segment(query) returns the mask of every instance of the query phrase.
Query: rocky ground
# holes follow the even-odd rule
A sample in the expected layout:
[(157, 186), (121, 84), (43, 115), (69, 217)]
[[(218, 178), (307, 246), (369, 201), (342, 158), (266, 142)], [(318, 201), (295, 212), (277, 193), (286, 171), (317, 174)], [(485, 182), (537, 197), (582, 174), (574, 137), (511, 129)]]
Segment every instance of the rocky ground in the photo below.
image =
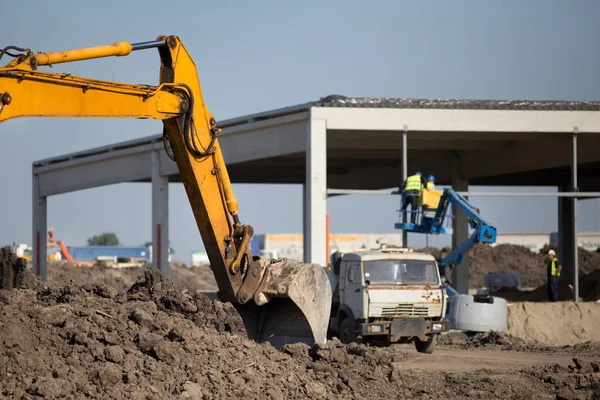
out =
[(202, 293), (184, 288), (154, 271), (144, 270), (126, 291), (100, 283), (43, 283), (36, 279), (10, 254), (0, 253), (0, 265), (16, 272), (3, 273), (5, 289), (0, 290), (0, 397), (10, 399), (68, 399), (91, 398), (114, 399), (219, 399), (223, 398), (272, 399), (307, 399), (444, 398), (600, 399), (600, 353), (597, 344), (591, 343), (576, 346), (542, 347), (505, 335), (484, 334), (472, 338), (444, 336), (433, 355), (418, 354), (408, 345), (377, 348), (358, 344), (344, 345), (334, 339), (325, 345), (308, 346), (296, 344), (277, 349), (268, 344), (258, 344), (247, 339), (240, 320), (231, 306), (210, 300)]

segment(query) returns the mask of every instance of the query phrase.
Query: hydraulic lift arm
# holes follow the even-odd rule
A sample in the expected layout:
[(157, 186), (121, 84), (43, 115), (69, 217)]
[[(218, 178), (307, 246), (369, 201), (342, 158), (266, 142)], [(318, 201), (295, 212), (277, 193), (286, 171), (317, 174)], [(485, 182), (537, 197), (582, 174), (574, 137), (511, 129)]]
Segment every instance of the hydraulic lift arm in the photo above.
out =
[(494, 243), (496, 239), (496, 228), (490, 225), (479, 213), (479, 211), (470, 204), (461, 196), (451, 188), (446, 188), (441, 196), (439, 204), (434, 217), (434, 226), (440, 226), (442, 223), (448, 208), (450, 204), (453, 204), (457, 210), (461, 212), (467, 217), (469, 225), (474, 230), (473, 234), (456, 248), (448, 255), (437, 261), (442, 268), (448, 265), (455, 265), (461, 262), (463, 254), (478, 243)]
[[(331, 288), (325, 271), (322, 266), (304, 264), (289, 260), (270, 260), (252, 256), (250, 242), (254, 228), (240, 223), (239, 206), (234, 194), (218, 140), (219, 129), (214, 118), (205, 105), (195, 64), (177, 36), (159, 36), (155, 41), (139, 43), (118, 42), (108, 45), (49, 53), (34, 54), (31, 50), (10, 46), (0, 51), (0, 58), (7, 55), (15, 59), (0, 68), (0, 123), (17, 117), (66, 117), (149, 118), (162, 120), (165, 150), (177, 165), (218, 285), (220, 299), (235, 305), (244, 321), (249, 337), (279, 343), (279, 338), (286, 337), (288, 342), (292, 340), (321, 343), (325, 342), (331, 302)], [(128, 56), (132, 51), (157, 48), (161, 61), (159, 86), (128, 84), (89, 79), (68, 74), (41, 72), (37, 68), (56, 64), (112, 56)]]
[(447, 188), (442, 191), (432, 191), (439, 199), (437, 206), (430, 206), (432, 211), (435, 207), (435, 211), (432, 216), (423, 214), (419, 224), (399, 223), (395, 225), (397, 228), (412, 232), (424, 234), (439, 234), (448, 232), (444, 225), (450, 205), (454, 205), (456, 210), (463, 213), (467, 217), (469, 225), (474, 231), (472, 235), (446, 256), (438, 259), (438, 265), (442, 271), (448, 266), (459, 264), (462, 260), (463, 254), (478, 243), (494, 243), (496, 240), (496, 228), (491, 225), (480, 215), (479, 211), (475, 208), (463, 197), (451, 188)]

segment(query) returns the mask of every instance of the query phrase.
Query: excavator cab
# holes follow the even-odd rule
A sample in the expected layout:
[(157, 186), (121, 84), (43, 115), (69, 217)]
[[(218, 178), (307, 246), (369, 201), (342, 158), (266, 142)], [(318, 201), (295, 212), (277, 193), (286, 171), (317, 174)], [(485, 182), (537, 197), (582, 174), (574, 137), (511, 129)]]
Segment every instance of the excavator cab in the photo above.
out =
[[(139, 43), (119, 42), (102, 46), (47, 53), (35, 53), (29, 49), (10, 46), (0, 50), (0, 59), (4, 56), (13, 57), (12, 61), (0, 68), (0, 123), (18, 117), (155, 118), (163, 122), (163, 137), (166, 154), (176, 163), (219, 288), (219, 298), (234, 305), (242, 317), (249, 337), (260, 342), (268, 341), (277, 346), (292, 342), (325, 343), (331, 305), (331, 288), (324, 267), (291, 260), (257, 257), (252, 254), (250, 240), (253, 235), (252, 226), (241, 224), (238, 203), (235, 197), (218, 139), (221, 130), (205, 105), (195, 64), (178, 36), (158, 36), (156, 40)], [(62, 73), (41, 72), (39, 67), (111, 56), (124, 57), (136, 50), (157, 49), (161, 62), (158, 86), (101, 81)]]

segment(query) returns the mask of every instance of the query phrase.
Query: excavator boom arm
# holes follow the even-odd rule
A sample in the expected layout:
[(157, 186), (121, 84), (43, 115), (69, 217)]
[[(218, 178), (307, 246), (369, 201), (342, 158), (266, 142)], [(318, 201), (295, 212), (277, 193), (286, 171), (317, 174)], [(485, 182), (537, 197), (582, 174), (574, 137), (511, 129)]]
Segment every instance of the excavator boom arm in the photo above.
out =
[[(0, 122), (19, 117), (70, 117), (153, 118), (163, 121), (163, 135), (171, 150), (170, 156), (176, 163), (217, 282), (221, 300), (232, 302), (241, 314), (249, 337), (279, 343), (271, 337), (320, 343), (325, 342), (331, 304), (331, 288), (325, 271), (321, 266), (307, 265), (289, 260), (268, 260), (252, 256), (250, 242), (253, 232), (252, 226), (241, 224), (238, 213), (239, 206), (234, 194), (217, 135), (221, 132), (205, 105), (195, 64), (177, 36), (159, 36), (155, 41), (134, 44), (119, 42), (108, 45), (50, 53), (33, 54), (30, 50), (11, 46), (0, 51), (0, 58), (4, 55), (14, 56), (14, 60), (0, 69)], [(134, 85), (89, 79), (70, 75), (42, 72), (37, 69), (41, 66), (112, 56), (126, 56), (134, 50), (157, 48), (161, 61), (159, 86)], [(289, 321), (282, 325), (281, 315)], [(14, 55), (13, 50), (22, 52)]]
[(170, 85), (162, 85), (158, 87), (140, 87), (93, 80), (88, 80), (64, 74), (52, 74), (35, 71), (3, 70), (0, 74), (0, 122), (19, 117), (88, 117), (127, 118), (152, 118), (161, 120), (178, 117), (186, 111), (187, 106), (184, 95), (185, 89)]

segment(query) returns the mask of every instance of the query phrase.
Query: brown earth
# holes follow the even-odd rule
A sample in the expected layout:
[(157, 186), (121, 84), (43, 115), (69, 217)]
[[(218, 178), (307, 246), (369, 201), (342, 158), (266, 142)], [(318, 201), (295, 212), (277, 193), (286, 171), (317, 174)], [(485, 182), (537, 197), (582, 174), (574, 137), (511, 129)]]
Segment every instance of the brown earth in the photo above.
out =
[[(151, 270), (151, 264), (146, 264), (141, 267), (113, 268), (99, 265), (95, 265), (90, 267), (78, 267), (72, 264), (56, 262), (48, 262), (48, 282), (52, 284), (61, 285), (65, 285), (71, 282), (75, 284), (95, 283), (107, 285), (115, 288), (120, 293), (125, 293), (134, 282), (147, 271)], [(217, 292), (217, 286), (211, 269), (207, 266), (189, 268), (180, 263), (171, 263), (169, 270), (169, 277), (174, 283), (183, 288), (205, 292)]]
[[(547, 285), (544, 284), (533, 290), (519, 290), (515, 288), (500, 289), (492, 293), (495, 296), (501, 297), (513, 302), (542, 302), (547, 301), (548, 297), (547, 290)], [(584, 301), (594, 302), (600, 299), (600, 268), (585, 275), (580, 275), (579, 280), (579, 298)], [(559, 280), (559, 295), (558, 297), (560, 301), (568, 301), (573, 299), (573, 289), (565, 280)]]
[[(8, 399), (53, 399), (92, 398), (115, 399), (198, 399), (245, 398), (250, 399), (417, 398), (421, 399), (458, 398), (504, 399), (575, 398), (600, 399), (600, 353), (592, 351), (582, 354), (579, 350), (563, 348), (551, 357), (535, 352), (513, 351), (485, 345), (483, 349), (463, 348), (458, 344), (443, 344), (433, 355), (422, 355), (405, 345), (377, 348), (359, 344), (343, 345), (335, 340), (323, 345), (308, 346), (297, 344), (275, 349), (269, 344), (258, 344), (246, 338), (239, 318), (230, 305), (209, 300), (206, 295), (178, 287), (156, 271), (145, 271), (125, 294), (107, 285), (92, 283), (59, 285), (41, 282), (25, 271), (22, 279), (10, 281), (16, 289), (0, 289), (0, 395)], [(11, 259), (1, 265), (19, 271), (22, 266)]]
[(508, 325), (506, 333), (530, 341), (546, 345), (559, 346), (589, 342), (600, 342), (600, 303), (590, 302), (569, 302), (547, 303), (520, 302), (508, 305)]
[[(543, 301), (547, 300), (545, 271), (546, 255), (537, 254), (522, 246), (501, 244), (495, 247), (480, 244), (473, 247), (469, 252), (469, 279), (471, 288), (483, 288), (483, 275), (489, 273), (520, 273), (522, 288), (538, 288), (534, 291), (505, 290), (494, 294), (515, 301)], [(84, 283), (89, 282), (106, 284), (114, 287), (121, 292), (126, 290), (146, 270), (151, 270), (150, 264), (140, 268), (124, 268), (118, 269), (100, 266), (86, 267), (77, 267), (69, 264), (49, 262), (48, 267), (48, 278), (51, 283), (66, 284), (71, 280), (75, 283)], [(595, 301), (600, 299), (600, 253), (579, 249), (580, 296), (586, 301)], [(183, 263), (171, 263), (169, 277), (179, 285), (183, 287), (204, 292), (213, 292), (218, 289), (210, 267), (187, 268)], [(564, 281), (560, 283), (559, 297), (562, 301), (572, 299), (572, 292)], [(435, 248), (419, 249), (439, 257), (440, 249)]]
[(536, 341), (528, 340), (507, 333), (495, 332), (494, 331), (479, 333), (473, 336), (469, 337), (465, 333), (453, 331), (440, 336), (438, 343), (442, 349), (450, 349), (473, 350), (479, 349), (492, 350), (498, 350), (511, 352), (544, 353), (551, 355), (564, 356), (577, 356), (592, 357), (596, 358), (600, 357), (600, 341), (586, 341), (558, 346)]
[[(483, 275), (490, 273), (520, 273), (521, 288), (538, 288), (538, 292), (532, 297), (524, 297), (518, 301), (541, 301), (547, 298), (545, 285), (542, 289), (541, 286), (546, 284), (546, 278), (547, 248), (542, 249), (542, 253), (535, 253), (525, 247), (516, 245), (502, 244), (493, 247), (479, 243), (469, 250), (469, 288), (483, 288)], [(580, 247), (578, 254), (578, 263), (580, 279), (584, 276), (600, 270), (600, 253), (588, 251)], [(600, 281), (596, 278), (600, 276), (594, 275), (585, 285), (595, 287), (590, 289), (590, 295), (582, 296), (585, 300), (594, 301), (600, 299)], [(560, 292), (563, 299), (571, 299), (572, 295), (566, 283), (562, 283)], [(419, 249), (439, 257), (441, 250), (436, 248)], [(580, 283), (580, 290), (585, 284)], [(554, 245), (553, 249), (558, 250)]]

